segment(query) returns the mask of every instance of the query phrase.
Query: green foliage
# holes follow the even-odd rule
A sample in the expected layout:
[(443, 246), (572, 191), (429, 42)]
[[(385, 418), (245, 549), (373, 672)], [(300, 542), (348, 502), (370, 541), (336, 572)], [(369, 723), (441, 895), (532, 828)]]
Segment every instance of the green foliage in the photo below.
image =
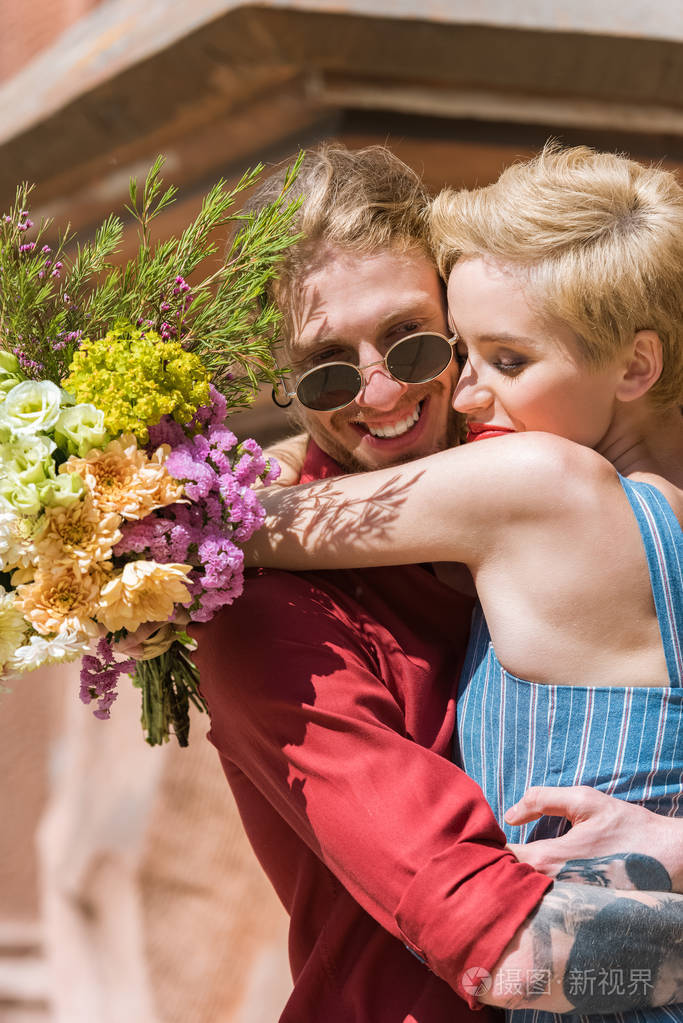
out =
[[(25, 375), (63, 384), (82, 337), (103, 338), (118, 320), (135, 325), (147, 334), (156, 333), (165, 341), (178, 341), (186, 351), (196, 351), (217, 387), (225, 393), (231, 408), (250, 403), (259, 384), (276, 380), (272, 350), (280, 315), (264, 298), (265, 285), (276, 273), (281, 253), (297, 239), (292, 222), (299, 203), (289, 201), (290, 188), (303, 158), (302, 153), (288, 174), (281, 196), (259, 212), (243, 214), (234, 209), (239, 195), (255, 184), (264, 168), (260, 165), (246, 173), (232, 189), (221, 179), (206, 195), (197, 216), (179, 236), (157, 241), (152, 238), (154, 220), (176, 199), (176, 188), (163, 186), (161, 157), (154, 162), (141, 189), (134, 178), (130, 184), (130, 204), (125, 208), (138, 224), (138, 250), (123, 266), (112, 265), (111, 257), (119, 249), (124, 228), (120, 218), (111, 214), (98, 229), (91, 241), (76, 247), (73, 256), (65, 254), (71, 239), (68, 228), (51, 251), (42, 249), (42, 240), (51, 223), (45, 221), (32, 234), (27, 210), (32, 186), (22, 185), (17, 191), (16, 204), (0, 222), (0, 347), (18, 352)], [(231, 228), (235, 236), (221, 259), (220, 229)]]

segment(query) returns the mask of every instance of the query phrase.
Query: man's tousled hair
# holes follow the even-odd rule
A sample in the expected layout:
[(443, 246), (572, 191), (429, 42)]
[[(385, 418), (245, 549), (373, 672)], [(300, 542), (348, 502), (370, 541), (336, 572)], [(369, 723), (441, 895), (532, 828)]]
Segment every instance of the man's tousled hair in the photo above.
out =
[[(341, 145), (328, 143), (306, 153), (300, 170), (288, 196), (302, 199), (293, 226), (303, 238), (284, 252), (277, 276), (270, 284), (268, 297), (276, 302), (284, 314), (285, 327), (289, 328), (287, 312), (304, 276), (324, 264), (332, 249), (345, 250), (357, 255), (370, 255), (385, 248), (405, 253), (418, 248), (431, 260), (428, 217), (429, 197), (418, 175), (385, 146), (376, 145), (358, 150), (350, 150)], [(283, 169), (271, 175), (252, 197), (247, 209), (256, 210), (274, 200), (281, 193), (287, 169)]]

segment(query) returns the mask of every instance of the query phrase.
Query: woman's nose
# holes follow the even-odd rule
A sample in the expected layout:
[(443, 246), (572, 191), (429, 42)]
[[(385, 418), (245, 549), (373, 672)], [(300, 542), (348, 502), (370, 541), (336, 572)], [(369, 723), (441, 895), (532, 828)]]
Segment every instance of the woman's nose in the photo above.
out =
[(452, 403), (454, 410), (467, 415), (471, 415), (475, 412), (489, 409), (493, 400), (493, 396), (490, 390), (481, 380), (468, 360), (462, 367), (458, 381), (453, 392)]

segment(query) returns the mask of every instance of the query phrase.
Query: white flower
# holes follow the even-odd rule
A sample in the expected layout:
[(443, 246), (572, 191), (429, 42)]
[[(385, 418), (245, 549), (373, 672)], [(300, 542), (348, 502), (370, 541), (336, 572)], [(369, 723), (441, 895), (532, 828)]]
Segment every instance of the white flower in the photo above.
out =
[(20, 674), (31, 671), (50, 663), (65, 663), (83, 657), (89, 650), (89, 640), (73, 630), (66, 630), (51, 638), (37, 635), (31, 636), (29, 643), (19, 647), (9, 659), (5, 665), (5, 669), (9, 672)]
[(24, 379), (20, 369), (19, 363), (16, 357), (5, 350), (0, 349), (0, 395), (4, 396), (11, 389)]
[(19, 436), (8, 442), (0, 444), (0, 463), (2, 476), (23, 484), (40, 482), (55, 474), (55, 465), (52, 455), (57, 445), (45, 434)]
[(0, 571), (8, 571), (17, 567), (28, 568), (35, 564), (37, 555), (32, 542), (41, 520), (34, 516), (25, 516), (20, 514), (0, 497)]
[(98, 409), (92, 404), (77, 404), (62, 409), (55, 427), (55, 436), (61, 448), (68, 454), (83, 457), (94, 447), (103, 448), (108, 438), (104, 420), (104, 412)]
[(7, 593), (0, 586), (0, 670), (12, 657), (21, 646), (28, 630), (28, 624), (21, 613), (14, 607), (14, 597), (12, 593)]
[(11, 388), (0, 405), (0, 424), (10, 430), (13, 435), (19, 437), (31, 434), (49, 432), (58, 420), (63, 393), (59, 387), (50, 381), (39, 381), (25, 380)]

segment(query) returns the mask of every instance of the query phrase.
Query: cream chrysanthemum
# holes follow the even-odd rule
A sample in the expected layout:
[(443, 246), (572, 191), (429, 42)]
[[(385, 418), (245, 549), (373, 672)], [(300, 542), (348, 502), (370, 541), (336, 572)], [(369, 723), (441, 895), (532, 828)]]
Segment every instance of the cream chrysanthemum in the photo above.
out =
[(157, 508), (166, 506), (181, 500), (183, 496), (183, 487), (171, 478), (164, 464), (170, 448), (164, 444), (149, 457), (144, 450), (138, 449), (135, 437), (129, 433), (109, 443), (104, 450), (92, 449), (85, 458), (70, 457), (60, 468), (60, 472), (74, 472), (79, 474), (90, 493), (95, 504), (104, 512), (115, 512), (128, 520), (142, 519)]
[(135, 632), (141, 624), (148, 622), (163, 622), (169, 619), (176, 603), (184, 603), (190, 600), (187, 574), (191, 569), (191, 565), (172, 563), (164, 564), (148, 561), (138, 561), (129, 563), (103, 586), (96, 618), (112, 633), (124, 628), (129, 632)]
[(69, 506), (46, 509), (35, 544), (37, 554), (43, 564), (48, 562), (54, 565), (74, 561), (83, 573), (111, 558), (113, 546), (120, 540), (121, 534), (118, 528), (122, 518), (114, 512), (106, 512), (96, 507), (90, 494), (86, 493), (84, 499)]
[(20, 585), (16, 591), (16, 606), (37, 632), (45, 636), (69, 630), (85, 635), (95, 635), (99, 632), (93, 618), (98, 606), (101, 586), (107, 577), (98, 572), (81, 573), (75, 561), (56, 565), (41, 565), (31, 583)]
[(0, 672), (22, 644), (28, 628), (27, 623), (22, 614), (16, 609), (14, 595), (10, 593), (5, 593), (4, 589), (0, 586)]
[(17, 567), (28, 568), (35, 563), (37, 556), (35, 551), (34, 540), (35, 534), (40, 525), (40, 518), (35, 516), (24, 516), (19, 514), (6, 502), (0, 499), (0, 571), (8, 572)]

